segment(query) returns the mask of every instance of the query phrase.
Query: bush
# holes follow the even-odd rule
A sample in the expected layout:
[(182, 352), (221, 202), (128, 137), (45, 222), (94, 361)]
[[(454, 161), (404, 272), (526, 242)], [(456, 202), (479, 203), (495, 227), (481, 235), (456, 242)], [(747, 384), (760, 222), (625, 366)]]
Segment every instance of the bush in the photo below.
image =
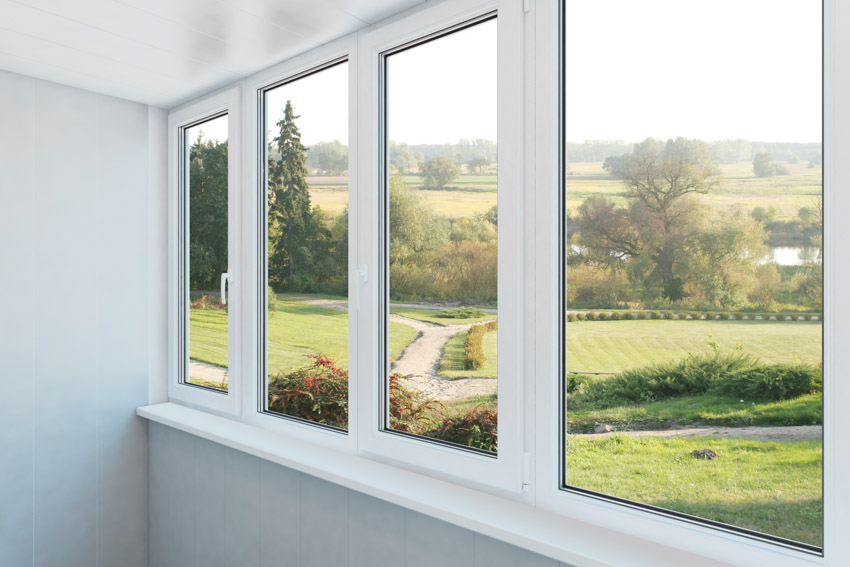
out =
[(608, 406), (626, 403), (647, 403), (674, 396), (711, 392), (717, 394), (752, 400), (780, 400), (798, 396), (822, 388), (821, 370), (815, 366), (804, 364), (765, 364), (756, 358), (740, 354), (719, 353), (691, 355), (684, 359), (628, 370), (607, 379), (589, 382), (580, 396), (583, 402), (598, 403)]
[(584, 313), (576, 313), (575, 315), (575, 319), (578, 321), (585, 321), (586, 319), (586, 317)]
[(464, 368), (467, 370), (477, 370), (483, 367), (485, 360), (485, 356), (483, 346), (483, 341), (484, 335), (489, 331), (494, 331), (497, 327), (497, 321), (492, 321), (482, 324), (474, 325), (470, 328), (467, 334), (464, 356)]
[(273, 310), (278, 305), (279, 301), (276, 294), (271, 286), (268, 286), (267, 293), (267, 306), (268, 310)]
[(443, 407), (439, 401), (429, 398), (422, 391), (408, 389), (401, 384), (402, 375), (394, 374), (390, 376), (389, 412), (391, 429), (414, 434), (423, 434), (433, 428), (437, 422), (437, 410)]
[(601, 321), (606, 321), (610, 319), (611, 318), (608, 313), (604, 312), (603, 312), (596, 314), (596, 320)]
[(597, 314), (593, 312), (588, 312), (584, 314), (584, 316), (586, 321), (596, 321), (597, 319)]
[(287, 373), (282, 373), (269, 377), (268, 391), (270, 411), (338, 428), (347, 429), (348, 417), (348, 372), (338, 368), (328, 357), (315, 356), (313, 365)]
[(472, 307), (461, 307), (455, 308), (443, 309), (437, 313), (437, 317), (443, 318), (458, 319), (478, 318), (486, 315), (485, 311)]
[(672, 320), (674, 317), (674, 313), (669, 311), (667, 311), (662, 313), (662, 318), (669, 320)]
[(622, 316), (619, 312), (613, 312), (609, 314), (608, 315), (608, 319), (614, 321), (619, 320), (623, 317)]
[(755, 365), (747, 372), (719, 376), (712, 384), (712, 392), (725, 395), (749, 399), (768, 400), (782, 400), (796, 397), (822, 388), (822, 375), (819, 369), (811, 365), (798, 363), (791, 364)]
[(567, 316), (567, 320), (568, 322), (572, 322), (576, 321), (576, 317), (574, 313), (568, 313)]
[(637, 317), (636, 316), (633, 312), (629, 311), (626, 312), (625, 312), (621, 315), (621, 319), (628, 320), (633, 320)]
[(445, 417), (439, 425), (423, 434), (426, 436), (462, 445), (493, 452), (497, 452), (497, 413), (494, 409), (484, 406), (478, 406), (455, 416)]

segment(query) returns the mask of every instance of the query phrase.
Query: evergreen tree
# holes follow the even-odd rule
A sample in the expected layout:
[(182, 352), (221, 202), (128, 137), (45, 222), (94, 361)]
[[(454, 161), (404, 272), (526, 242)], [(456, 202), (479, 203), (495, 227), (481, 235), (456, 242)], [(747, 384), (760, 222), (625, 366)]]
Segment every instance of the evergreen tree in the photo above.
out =
[(204, 141), (202, 131), (189, 150), (189, 280), (191, 290), (211, 290), (216, 288), (221, 273), (228, 272), (227, 252), (228, 236), (227, 228), (228, 210), (228, 142), (217, 143), (210, 140)]
[(300, 132), (295, 122), (301, 116), (295, 115), (291, 101), (287, 101), (283, 117), (276, 124), (280, 132), (273, 142), (277, 159), (270, 158), (268, 169), (269, 206), (268, 210), (269, 236), (269, 283), (278, 290), (305, 291), (315, 291), (317, 283), (317, 268), (315, 254), (321, 252), (320, 242), (327, 231), (322, 225), (319, 215), (312, 210), (307, 180), (307, 149), (301, 142)]

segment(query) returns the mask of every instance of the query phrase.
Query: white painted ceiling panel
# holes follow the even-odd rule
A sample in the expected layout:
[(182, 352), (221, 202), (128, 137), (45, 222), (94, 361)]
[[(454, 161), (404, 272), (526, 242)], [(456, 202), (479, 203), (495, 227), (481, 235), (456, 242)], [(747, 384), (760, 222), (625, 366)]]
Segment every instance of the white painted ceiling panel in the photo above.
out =
[(423, 0), (0, 0), (0, 68), (165, 108), (170, 108), (303, 52), (418, 4)]

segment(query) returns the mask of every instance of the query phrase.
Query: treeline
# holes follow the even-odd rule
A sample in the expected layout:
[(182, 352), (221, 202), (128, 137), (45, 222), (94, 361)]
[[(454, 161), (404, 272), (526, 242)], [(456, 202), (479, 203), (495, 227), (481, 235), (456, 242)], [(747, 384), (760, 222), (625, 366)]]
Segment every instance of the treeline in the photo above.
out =
[[(742, 139), (728, 139), (707, 143), (717, 163), (725, 164), (752, 161), (758, 153), (769, 153), (774, 160), (792, 163), (804, 162), (813, 165), (820, 165), (822, 161), (822, 147), (820, 143), (795, 143), (750, 141)], [(606, 158), (619, 156), (633, 152), (635, 143), (627, 143), (623, 140), (589, 140), (582, 143), (567, 142), (566, 152), (568, 162), (603, 162)]]

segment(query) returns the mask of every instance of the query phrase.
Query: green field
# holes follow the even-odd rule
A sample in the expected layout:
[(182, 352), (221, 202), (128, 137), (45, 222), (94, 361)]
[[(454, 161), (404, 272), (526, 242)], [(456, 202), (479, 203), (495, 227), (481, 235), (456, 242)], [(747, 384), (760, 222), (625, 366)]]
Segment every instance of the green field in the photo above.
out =
[[(329, 357), (342, 368), (348, 368), (348, 330), (347, 313), (310, 305), (298, 299), (287, 298), (279, 300), (269, 317), (268, 326), (269, 339), (268, 348), (268, 363), (269, 373), (286, 372), (309, 365), (309, 356), (321, 354)], [(227, 313), (222, 310), (190, 310), (190, 359), (222, 366), (227, 366)], [(417, 332), (408, 326), (397, 323), (391, 323), (390, 360), (395, 360), (406, 346), (416, 338)]]
[[(748, 211), (757, 206), (777, 208), (777, 221), (795, 219), (800, 208), (812, 205), (822, 194), (822, 168), (808, 168), (805, 163), (787, 164), (789, 175), (761, 178), (754, 175), (751, 162), (743, 162), (735, 164), (720, 164), (723, 180), (720, 186), (709, 195), (699, 195), (698, 198), (717, 208), (741, 207)], [(567, 208), (574, 212), (587, 197), (600, 193), (622, 205), (626, 203), (623, 181), (611, 178), (602, 168), (602, 163), (570, 163), (567, 181)]]
[(479, 370), (464, 370), (464, 355), (467, 336), (468, 332), (464, 331), (452, 337), (446, 345), (440, 367), (440, 376), (453, 379), (464, 378), (495, 378), (497, 374), (497, 331), (490, 331), (485, 334), (483, 340), (483, 347), (485, 355), (484, 365)]
[[(822, 545), (822, 447), (820, 442), (788, 442), (780, 443), (734, 439), (702, 438), (633, 438), (623, 434), (597, 439), (570, 436), (568, 440), (566, 481), (570, 485), (762, 532), (813, 545)], [(714, 450), (719, 457), (713, 460), (703, 460), (689, 456), (691, 451), (706, 448)]]
[(742, 352), (757, 356), (767, 363), (800, 361), (816, 364), (821, 363), (822, 337), (822, 326), (820, 321), (772, 321), (756, 320), (734, 321), (674, 320), (642, 320), (638, 321), (617, 321), (571, 322), (567, 324), (567, 368), (571, 371), (594, 372), (614, 372), (682, 358), (691, 353), (707, 353), (713, 351), (709, 341), (714, 341), (722, 351), (731, 351), (740, 345)]
[[(495, 193), (497, 190), (497, 175), (493, 174), (486, 174), (482, 175), (474, 174), (465, 174), (459, 176), (446, 186), (444, 190), (448, 192), (460, 191), (475, 192), (488, 192)], [(423, 189), (423, 178), (417, 175), (406, 175), (402, 177), (406, 185), (412, 188), (419, 189)]]

